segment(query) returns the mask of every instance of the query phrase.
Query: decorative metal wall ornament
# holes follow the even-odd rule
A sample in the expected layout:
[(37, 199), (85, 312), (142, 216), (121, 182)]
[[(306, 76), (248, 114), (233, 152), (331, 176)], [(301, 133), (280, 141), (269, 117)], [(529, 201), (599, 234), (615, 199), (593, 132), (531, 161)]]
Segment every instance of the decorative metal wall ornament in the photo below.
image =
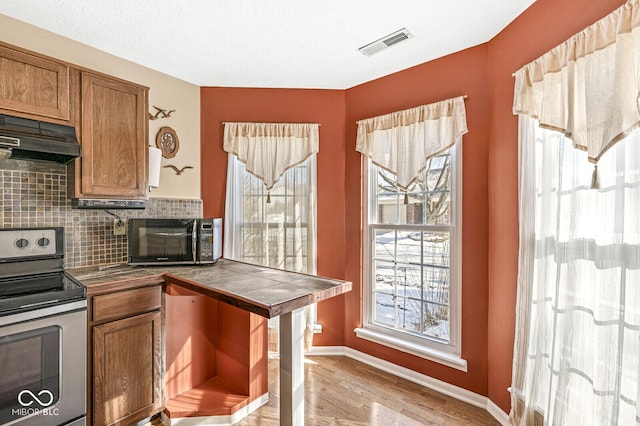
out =
[(170, 114), (174, 112), (177, 110), (170, 110), (168, 111), (164, 109), (154, 106), (152, 107), (158, 111), (154, 114), (148, 113), (148, 116), (150, 120), (155, 120), (161, 118), (168, 118), (172, 115)]
[(162, 167), (165, 168), (170, 168), (174, 170), (176, 174), (176, 175), (180, 175), (187, 169), (193, 169), (193, 167), (188, 165), (183, 167), (180, 169), (174, 165), (169, 164)]
[(156, 145), (162, 152), (162, 156), (165, 158), (171, 158), (175, 157), (179, 149), (179, 140), (175, 131), (170, 127), (161, 127), (158, 132), (156, 136)]

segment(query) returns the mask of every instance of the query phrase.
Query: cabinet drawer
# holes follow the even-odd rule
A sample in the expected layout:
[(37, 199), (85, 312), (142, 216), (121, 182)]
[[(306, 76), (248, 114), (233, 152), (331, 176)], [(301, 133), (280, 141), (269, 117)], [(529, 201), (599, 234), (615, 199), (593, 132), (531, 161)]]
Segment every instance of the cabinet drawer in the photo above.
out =
[(161, 285), (145, 287), (96, 296), (93, 299), (92, 306), (93, 310), (92, 321), (101, 321), (125, 317), (160, 308), (161, 304)]

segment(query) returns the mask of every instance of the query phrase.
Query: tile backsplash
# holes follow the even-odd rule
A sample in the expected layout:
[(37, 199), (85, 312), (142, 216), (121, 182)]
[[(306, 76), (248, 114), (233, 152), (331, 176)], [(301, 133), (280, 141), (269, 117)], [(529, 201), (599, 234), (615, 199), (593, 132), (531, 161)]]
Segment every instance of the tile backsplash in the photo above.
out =
[[(65, 264), (67, 268), (127, 262), (127, 235), (113, 236), (113, 225), (115, 217), (103, 210), (80, 210), (71, 208), (71, 200), (67, 198), (67, 182), (66, 167), (58, 164), (15, 160), (0, 160), (0, 182), (2, 182), (2, 194), (0, 198), (0, 227), (8, 228), (48, 226), (61, 226), (65, 228)], [(143, 210), (132, 210), (114, 209), (108, 211), (123, 219), (145, 217), (202, 217), (202, 201), (196, 199), (150, 198), (147, 202), (147, 208)]]

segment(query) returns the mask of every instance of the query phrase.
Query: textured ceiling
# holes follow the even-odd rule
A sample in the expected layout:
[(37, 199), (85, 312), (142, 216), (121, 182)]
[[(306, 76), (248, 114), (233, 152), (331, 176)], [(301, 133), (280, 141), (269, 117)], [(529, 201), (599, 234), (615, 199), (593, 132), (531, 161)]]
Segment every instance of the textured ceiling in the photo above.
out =
[[(307, 88), (345, 89), (442, 56), (488, 41), (536, 0), (527, 0), (218, 0), (90, 0), (0, 0), (0, 13), (200, 86)], [(415, 36), (368, 58), (356, 49), (404, 27)]]

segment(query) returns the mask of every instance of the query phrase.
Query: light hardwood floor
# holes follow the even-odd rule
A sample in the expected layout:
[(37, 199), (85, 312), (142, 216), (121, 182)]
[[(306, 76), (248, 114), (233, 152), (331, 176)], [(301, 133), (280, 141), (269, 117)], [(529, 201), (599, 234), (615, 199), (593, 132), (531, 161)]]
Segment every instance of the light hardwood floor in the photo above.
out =
[[(370, 426), (414, 425), (465, 426), (500, 425), (497, 421), (484, 410), (431, 390), (346, 357), (306, 357), (305, 362), (305, 426), (324, 425), (355, 425)], [(270, 397), (268, 403), (237, 424), (245, 426), (279, 426), (278, 359), (270, 359), (269, 384)]]

